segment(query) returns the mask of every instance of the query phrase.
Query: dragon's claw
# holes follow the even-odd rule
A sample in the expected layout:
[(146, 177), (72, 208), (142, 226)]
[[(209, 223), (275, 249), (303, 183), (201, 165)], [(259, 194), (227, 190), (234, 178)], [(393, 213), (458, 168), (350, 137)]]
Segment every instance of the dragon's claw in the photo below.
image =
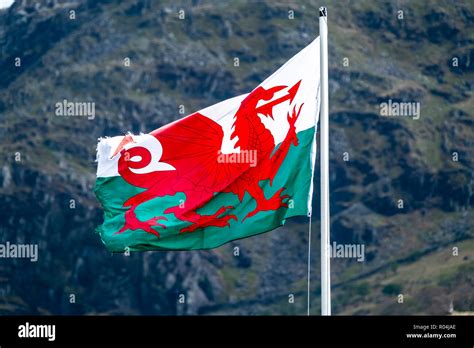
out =
[(242, 221), (244, 221), (249, 218), (255, 215), (261, 211), (276, 210), (283, 207), (288, 208), (288, 202), (284, 202), (284, 200), (292, 198), (288, 195), (284, 195), (280, 196), (285, 189), (286, 188), (281, 188), (268, 200), (257, 201), (257, 207), (252, 211), (248, 213)]
[(156, 230), (151, 227), (153, 226), (158, 226), (166, 230), (166, 226), (163, 224), (157, 222), (160, 220), (169, 220), (163, 216), (159, 216), (151, 218), (145, 221), (139, 220), (135, 213), (134, 208), (132, 208), (125, 213), (125, 222), (122, 228), (114, 234), (120, 234), (128, 230), (132, 230), (132, 231), (140, 229), (146, 232), (154, 235), (160, 238), (160, 234)]
[(166, 229), (166, 226), (163, 224), (157, 222), (160, 220), (169, 220), (165, 217), (163, 216), (159, 216), (150, 219), (146, 221), (150, 226), (159, 226), (163, 228), (164, 229)]
[[(234, 220), (237, 221), (237, 217), (235, 215), (231, 214), (220, 217), (216, 216), (222, 214), (219, 211), (212, 215), (201, 215), (197, 221), (191, 225), (180, 230), (181, 233), (193, 232), (200, 228), (211, 227), (230, 227), (230, 220)], [(220, 210), (227, 207), (222, 207)]]

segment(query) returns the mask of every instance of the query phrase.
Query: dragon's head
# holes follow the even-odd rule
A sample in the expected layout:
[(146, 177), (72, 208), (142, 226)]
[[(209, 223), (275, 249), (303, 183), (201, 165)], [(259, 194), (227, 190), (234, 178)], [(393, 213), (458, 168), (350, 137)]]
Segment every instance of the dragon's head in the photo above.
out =
[[(269, 102), (262, 105), (256, 107), (256, 112), (266, 116), (274, 120), (273, 112), (273, 108), (278, 105), (282, 103), (287, 101), (291, 104), (294, 99), (297, 92), (299, 88), (301, 81), (301, 79), (291, 87), (285, 86), (277, 86), (266, 89), (260, 86), (251, 94), (255, 94), (254, 98), (258, 98), (258, 100), (264, 100)], [(287, 88), (289, 89), (286, 92), (286, 93), (275, 99), (273, 99), (276, 93)]]

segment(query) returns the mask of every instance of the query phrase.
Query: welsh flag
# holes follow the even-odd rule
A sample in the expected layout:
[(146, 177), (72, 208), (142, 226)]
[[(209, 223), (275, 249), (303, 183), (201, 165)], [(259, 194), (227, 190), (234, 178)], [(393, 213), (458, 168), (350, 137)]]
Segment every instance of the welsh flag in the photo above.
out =
[(97, 150), (97, 175), (95, 193), (104, 210), (104, 222), (97, 230), (108, 250), (113, 252), (155, 250), (186, 250), (215, 248), (227, 242), (269, 231), (284, 224), (286, 218), (308, 214), (311, 210), (312, 183), (316, 150), (315, 133), (319, 112), (319, 38), (317, 38), (251, 92), (220, 102), (146, 134), (106, 137), (99, 139)]

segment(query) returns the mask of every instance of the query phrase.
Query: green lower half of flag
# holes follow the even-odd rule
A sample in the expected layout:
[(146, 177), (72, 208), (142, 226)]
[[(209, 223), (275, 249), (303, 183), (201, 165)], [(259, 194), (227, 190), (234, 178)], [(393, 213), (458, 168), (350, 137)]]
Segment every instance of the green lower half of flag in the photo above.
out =
[(116, 233), (124, 226), (126, 209), (122, 204), (129, 198), (145, 190), (128, 184), (122, 177), (98, 177), (96, 183), (95, 192), (104, 209), (104, 223), (96, 229), (108, 250), (113, 252), (159, 250), (189, 250), (214, 248), (231, 241), (270, 231), (284, 224), (286, 218), (308, 214), (308, 197), (312, 180), (311, 149), (314, 136), (314, 129), (312, 128), (298, 133), (298, 146), (291, 146), (271, 185), (269, 180), (263, 180), (259, 184), (267, 198), (271, 197), (280, 189), (284, 187), (283, 195), (289, 195), (288, 207), (282, 207), (276, 210), (262, 211), (242, 221), (247, 214), (256, 208), (256, 202), (247, 192), (240, 203), (238, 196), (232, 193), (216, 193), (208, 203), (197, 211), (200, 215), (212, 215), (220, 208), (226, 206), (235, 207), (222, 214), (236, 214), (237, 220), (229, 220), (230, 226), (220, 227), (208, 227), (191, 232), (180, 233), (181, 229), (192, 224), (178, 219), (172, 213), (168, 214), (163, 213), (168, 208), (181, 204), (185, 205), (186, 197), (185, 193), (178, 193), (173, 196), (157, 197), (141, 204), (135, 210), (138, 220), (145, 221), (157, 216), (165, 216), (167, 220), (158, 221), (166, 225), (165, 229), (158, 226), (153, 227), (161, 235), (159, 236), (140, 230), (126, 230), (121, 233)]

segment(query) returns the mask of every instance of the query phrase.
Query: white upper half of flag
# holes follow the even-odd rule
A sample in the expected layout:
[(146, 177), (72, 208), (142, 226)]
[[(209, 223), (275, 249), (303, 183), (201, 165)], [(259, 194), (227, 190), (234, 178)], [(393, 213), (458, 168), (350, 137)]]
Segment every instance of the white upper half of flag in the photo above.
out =
[[(282, 142), (289, 129), (287, 118), (288, 113), (292, 113), (293, 107), (299, 108), (303, 104), (301, 112), (295, 125), (297, 133), (316, 126), (319, 114), (320, 52), (320, 42), (319, 37), (294, 56), (258, 86), (267, 90), (277, 86), (286, 86), (273, 96), (272, 100), (276, 100), (287, 95), (289, 89), (301, 81), (297, 92), (293, 100), (280, 103), (273, 107), (273, 119), (264, 115), (258, 115), (265, 126), (272, 134), (276, 145)], [(231, 139), (232, 127), (235, 120), (234, 117), (242, 102), (249, 94), (245, 94), (223, 101), (203, 109), (199, 113), (213, 120), (222, 127), (224, 135), (221, 148), (222, 153), (229, 153), (240, 152), (235, 146), (238, 138)], [(118, 176), (118, 156), (113, 156), (114, 152), (124, 137), (120, 136), (101, 138), (98, 145), (97, 152), (98, 167), (97, 172), (98, 177)], [(160, 144), (150, 144), (154, 140), (147, 134), (132, 135), (134, 142), (128, 146), (144, 146), (148, 148), (154, 145), (159, 151), (159, 157), (162, 150)], [(272, 101), (261, 100), (256, 108)], [(159, 159), (157, 156), (155, 170), (159, 170)]]

